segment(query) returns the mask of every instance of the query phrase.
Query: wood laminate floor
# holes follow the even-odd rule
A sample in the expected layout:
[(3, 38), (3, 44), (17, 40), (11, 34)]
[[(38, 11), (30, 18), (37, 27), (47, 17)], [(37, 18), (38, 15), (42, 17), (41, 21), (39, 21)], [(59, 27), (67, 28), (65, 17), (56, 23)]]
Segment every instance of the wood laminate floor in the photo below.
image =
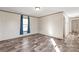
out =
[(65, 43), (64, 44), (64, 40), (63, 40), (52, 38), (48, 36), (40, 34), (33, 34), (35, 35), (30, 35), (26, 37), (24, 37), (13, 39), (6, 40), (0, 41), (0, 52), (78, 52), (79, 50), (78, 48), (75, 48), (67, 47)]

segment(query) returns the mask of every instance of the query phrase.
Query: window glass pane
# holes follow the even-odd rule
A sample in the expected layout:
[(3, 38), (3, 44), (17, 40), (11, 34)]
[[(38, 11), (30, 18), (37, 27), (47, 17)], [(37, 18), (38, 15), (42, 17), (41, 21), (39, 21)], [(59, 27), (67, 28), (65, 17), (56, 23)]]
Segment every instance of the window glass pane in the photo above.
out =
[(23, 19), (23, 24), (28, 24), (28, 19)]
[(28, 29), (28, 19), (23, 19), (23, 31), (27, 31)]
[(27, 25), (23, 25), (23, 31), (27, 31)]

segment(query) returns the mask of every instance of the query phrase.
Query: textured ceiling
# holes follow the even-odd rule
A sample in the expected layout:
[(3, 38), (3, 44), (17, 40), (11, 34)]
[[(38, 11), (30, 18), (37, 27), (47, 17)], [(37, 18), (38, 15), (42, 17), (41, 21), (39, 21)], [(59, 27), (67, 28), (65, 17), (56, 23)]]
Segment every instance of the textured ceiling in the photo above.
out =
[(12, 12), (19, 13), (32, 16), (39, 17), (47, 15), (58, 12), (64, 11), (69, 17), (78, 16), (79, 16), (79, 7), (40, 7), (40, 10), (38, 11), (35, 10), (34, 7), (0, 7), (0, 10), (8, 11)]

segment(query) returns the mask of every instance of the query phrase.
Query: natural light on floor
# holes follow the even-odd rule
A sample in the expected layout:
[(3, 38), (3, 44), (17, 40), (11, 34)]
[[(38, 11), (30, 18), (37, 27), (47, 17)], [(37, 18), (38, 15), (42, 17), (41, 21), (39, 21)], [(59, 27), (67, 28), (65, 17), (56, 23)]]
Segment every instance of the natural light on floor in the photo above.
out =
[(56, 52), (60, 52), (60, 51), (57, 45), (56, 44), (56, 43), (53, 38), (49, 39), (51, 40), (51, 42), (53, 45), (56, 51)]

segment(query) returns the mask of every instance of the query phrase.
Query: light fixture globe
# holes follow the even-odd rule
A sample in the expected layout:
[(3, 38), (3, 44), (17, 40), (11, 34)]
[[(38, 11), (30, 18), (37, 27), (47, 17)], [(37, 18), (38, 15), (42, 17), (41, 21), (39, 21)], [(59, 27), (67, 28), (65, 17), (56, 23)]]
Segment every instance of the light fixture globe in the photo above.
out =
[(35, 10), (38, 11), (40, 10), (40, 7), (35, 7)]

